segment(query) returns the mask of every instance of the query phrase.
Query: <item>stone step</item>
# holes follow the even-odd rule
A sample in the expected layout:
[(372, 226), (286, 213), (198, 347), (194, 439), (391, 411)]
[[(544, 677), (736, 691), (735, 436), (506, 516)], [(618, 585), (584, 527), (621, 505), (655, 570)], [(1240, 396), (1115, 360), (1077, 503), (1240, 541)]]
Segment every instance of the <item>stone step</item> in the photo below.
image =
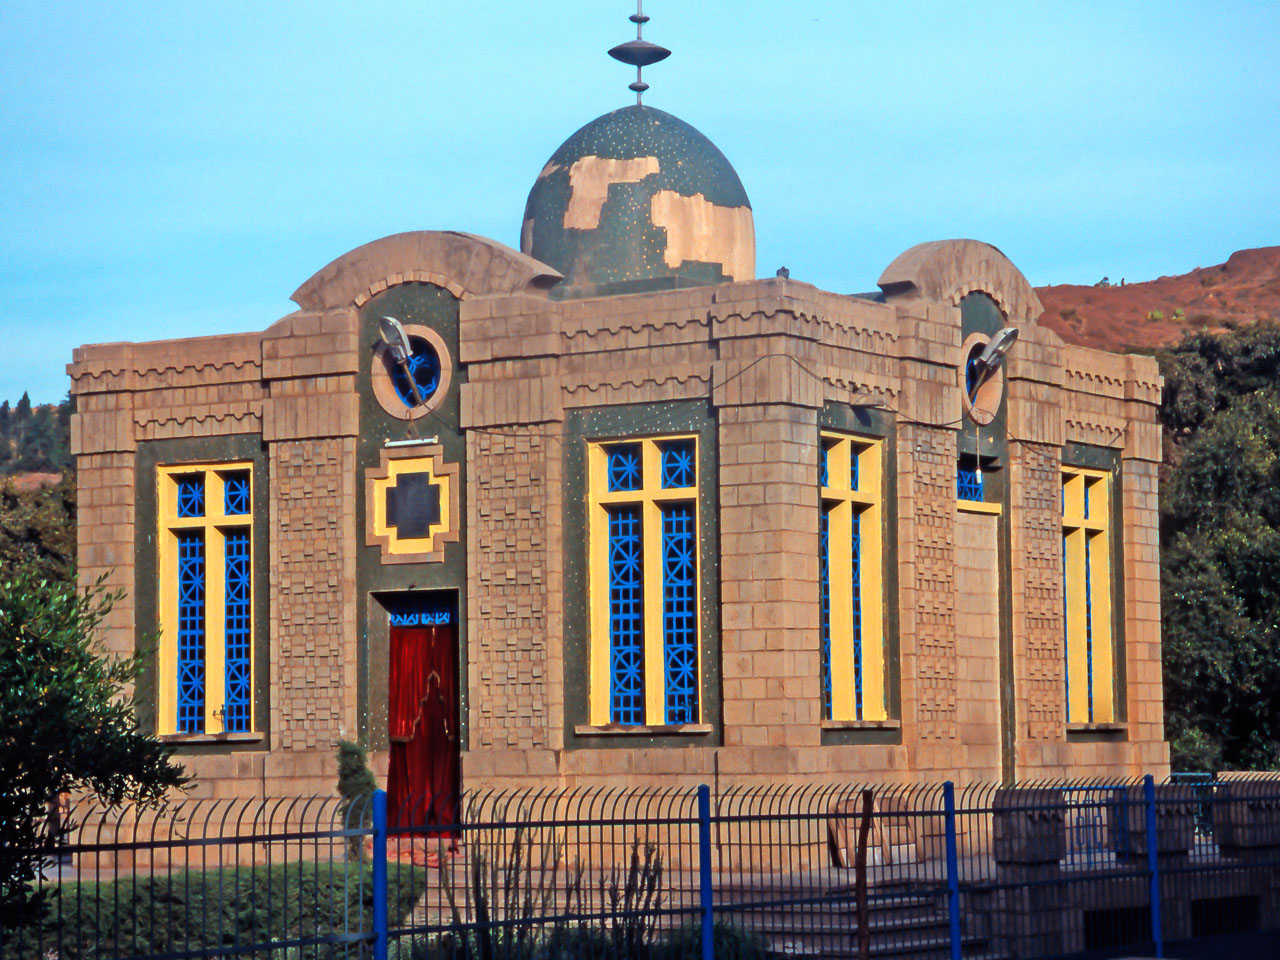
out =
[[(754, 927), (794, 927), (803, 923), (804, 928), (823, 932), (845, 930), (856, 927), (857, 911), (849, 904), (832, 905), (826, 904), (806, 904), (797, 906), (747, 907), (728, 905), (717, 906), (716, 913)], [(889, 907), (869, 908), (868, 917), (872, 925), (917, 924), (942, 921), (946, 914), (940, 914), (933, 903), (909, 903)]]
[[(872, 937), (870, 951), (871, 957), (903, 957), (912, 960), (945, 960), (950, 957), (950, 937), (944, 934), (926, 937), (893, 939)], [(778, 958), (802, 957), (808, 960), (859, 960), (860, 953), (856, 942), (852, 942), (847, 948), (827, 946), (810, 947), (800, 942), (777, 940), (770, 943), (772, 955)], [(962, 949), (965, 960), (1000, 960), (1005, 956), (991, 951), (985, 938), (967, 937), (962, 939)]]

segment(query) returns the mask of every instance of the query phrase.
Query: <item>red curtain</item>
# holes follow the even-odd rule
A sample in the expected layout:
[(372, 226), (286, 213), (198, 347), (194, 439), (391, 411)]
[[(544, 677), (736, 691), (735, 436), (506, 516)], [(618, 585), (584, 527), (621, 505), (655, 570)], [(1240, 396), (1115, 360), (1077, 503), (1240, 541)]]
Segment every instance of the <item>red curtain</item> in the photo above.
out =
[(449, 824), (454, 822), (459, 776), (459, 756), (456, 663), (453, 626), (435, 625), (423, 627), (390, 627), (389, 730), (391, 745), (388, 791), (388, 816), (394, 826)]

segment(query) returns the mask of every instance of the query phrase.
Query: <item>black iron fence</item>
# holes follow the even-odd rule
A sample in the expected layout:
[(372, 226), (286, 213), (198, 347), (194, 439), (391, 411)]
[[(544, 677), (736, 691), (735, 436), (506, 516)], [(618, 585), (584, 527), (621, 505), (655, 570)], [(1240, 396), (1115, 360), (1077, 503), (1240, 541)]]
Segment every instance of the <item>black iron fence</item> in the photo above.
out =
[(156, 811), (71, 810), (73, 829), (48, 851), (31, 910), (2, 935), (0, 960), (54, 960), (365, 957), (375, 960), (555, 960), (559, 958), (748, 960), (770, 956), (962, 958), (1161, 955), (1173, 957), (1280, 929), (1280, 779), (1218, 778), (1166, 782), (1047, 782), (1019, 786), (891, 785), (728, 789), (493, 791), (387, 811), (385, 793), (346, 808), (334, 799), (176, 802)]

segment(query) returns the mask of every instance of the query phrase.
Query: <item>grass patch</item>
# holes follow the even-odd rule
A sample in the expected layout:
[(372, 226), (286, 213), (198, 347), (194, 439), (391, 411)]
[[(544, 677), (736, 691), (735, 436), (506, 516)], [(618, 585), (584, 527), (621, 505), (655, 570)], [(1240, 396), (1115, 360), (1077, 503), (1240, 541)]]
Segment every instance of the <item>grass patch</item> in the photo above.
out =
[[(270, 944), (368, 931), (372, 929), (372, 872), (370, 864), (296, 862), (273, 865), (131, 876), (107, 882), (62, 883), (45, 919), (37, 926), (3, 932), (3, 960), (43, 960), (52, 954), (60, 960), (90, 960), (261, 945), (263, 949), (237, 956), (302, 960), (339, 955), (356, 956), (367, 952), (367, 946), (355, 944), (347, 948), (321, 944), (271, 950)], [(407, 915), (425, 888), (426, 872), (393, 862), (388, 865), (388, 905), (392, 925)]]

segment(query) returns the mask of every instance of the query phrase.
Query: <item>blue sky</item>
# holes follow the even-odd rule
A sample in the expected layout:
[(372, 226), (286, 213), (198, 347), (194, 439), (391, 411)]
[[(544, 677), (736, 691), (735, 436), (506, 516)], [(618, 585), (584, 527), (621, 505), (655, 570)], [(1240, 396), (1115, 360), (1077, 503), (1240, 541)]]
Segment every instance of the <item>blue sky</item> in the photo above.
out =
[[(328, 261), (363, 242), (408, 229), (463, 229), (516, 246), (526, 193), (549, 154), (578, 126), (629, 101), (629, 72), (604, 52), (632, 35), (629, 0), (349, 2), (185, 2), (5, 0), (0, 18), (0, 398), (57, 401), (67, 389), (64, 367), (75, 344), (258, 330), (293, 309), (288, 294)], [(754, 204), (760, 275), (786, 264), (794, 277), (840, 292), (868, 291), (893, 256), (919, 241), (969, 235), (999, 245), (1035, 284), (1148, 278), (1223, 261), (1235, 249), (1280, 243), (1280, 4), (1272, 2), (853, 2), (849, 0), (648, 0), (648, 37), (673, 49), (673, 58), (648, 70), (648, 103), (676, 114), (708, 134), (734, 163)]]

